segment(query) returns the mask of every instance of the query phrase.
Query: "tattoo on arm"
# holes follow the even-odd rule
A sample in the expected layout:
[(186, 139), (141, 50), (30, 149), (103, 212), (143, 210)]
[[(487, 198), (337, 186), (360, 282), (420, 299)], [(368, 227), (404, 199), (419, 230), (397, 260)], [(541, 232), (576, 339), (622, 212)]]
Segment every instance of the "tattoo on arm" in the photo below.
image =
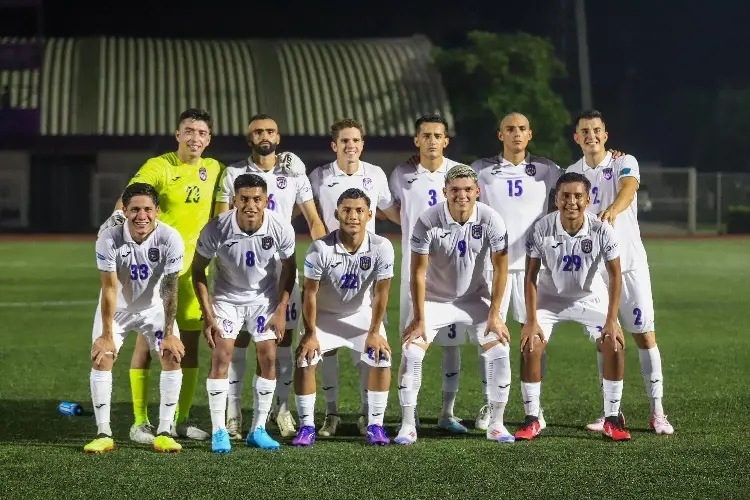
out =
[(163, 301), (165, 317), (165, 334), (172, 331), (172, 327), (176, 316), (178, 301), (178, 273), (177, 272), (164, 276), (161, 283), (160, 294)]

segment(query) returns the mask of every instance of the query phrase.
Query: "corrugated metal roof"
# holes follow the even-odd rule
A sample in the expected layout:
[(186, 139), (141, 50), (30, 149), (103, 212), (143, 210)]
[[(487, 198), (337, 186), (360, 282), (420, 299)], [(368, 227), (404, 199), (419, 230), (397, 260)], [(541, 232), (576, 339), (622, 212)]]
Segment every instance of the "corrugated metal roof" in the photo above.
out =
[[(39, 96), (38, 92), (39, 82), (39, 71), (31, 69), (9, 71), (5, 70), (0, 70), (0, 94), (8, 86), (11, 107), (23, 109), (37, 109), (39, 106)], [(0, 45), (12, 45), (21, 43), (26, 39), (6, 37), (0, 37)]]
[[(47, 135), (172, 135), (180, 112), (189, 107), (207, 108), (215, 118), (214, 135), (243, 135), (250, 116), (261, 111), (276, 116), (283, 134), (295, 136), (324, 136), (328, 134), (330, 123), (338, 118), (350, 117), (363, 121), (368, 135), (391, 137), (412, 135), (413, 121), (422, 114), (438, 111), (452, 123), (449, 104), (437, 70), (430, 63), (431, 43), (424, 37), (390, 39), (265, 41), (259, 40), (222, 40), (216, 41), (117, 38), (50, 39), (46, 41), (42, 75), (42, 134)], [(39, 97), (32, 89), (38, 88), (40, 76), (38, 70), (0, 72), (0, 84), (7, 80), (11, 83), (11, 101), (14, 106), (38, 107)]]

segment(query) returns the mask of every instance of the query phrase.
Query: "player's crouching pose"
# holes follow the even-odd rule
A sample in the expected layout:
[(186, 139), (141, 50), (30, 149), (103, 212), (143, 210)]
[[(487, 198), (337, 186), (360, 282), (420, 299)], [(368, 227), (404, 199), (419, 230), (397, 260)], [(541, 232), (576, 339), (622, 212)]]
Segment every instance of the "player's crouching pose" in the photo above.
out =
[[(250, 332), (255, 343), (260, 375), (254, 376), (254, 411), (252, 425), (246, 440), (247, 445), (264, 449), (279, 449), (279, 443), (272, 439), (264, 428), (271, 406), (276, 385), (276, 345), (284, 336), (286, 310), (297, 272), (295, 257), (295, 234), (291, 224), (267, 209), (268, 199), (266, 181), (256, 174), (243, 174), (234, 181), (234, 208), (212, 219), (201, 232), (192, 268), (194, 287), (201, 306), (205, 324), (204, 335), (213, 352), (211, 368), (206, 384), (212, 423), (212, 451), (219, 453), (229, 453), (231, 448), (229, 435), (225, 427), (227, 399), (229, 386), (228, 371), (235, 340), (243, 326)], [(213, 300), (209, 299), (205, 270), (213, 258), (219, 258), (214, 282)], [(276, 275), (277, 258), (281, 261), (281, 272), (277, 283)]]
[[(411, 282), (413, 317), (403, 333), (403, 361), (399, 384), (399, 393), (402, 410), (402, 425), (394, 442), (406, 445), (416, 442), (415, 410), (422, 377), (422, 363), (426, 350), (441, 328), (452, 323), (468, 329), (473, 343), (480, 343), (488, 368), (490, 420), (486, 435), (488, 439), (500, 442), (513, 442), (514, 438), (503, 425), (503, 412), (508, 399), (511, 380), (509, 353), (509, 332), (499, 312), (508, 274), (507, 240), (506, 227), (500, 215), (488, 206), (476, 201), (479, 194), (477, 175), (469, 166), (459, 164), (447, 171), (444, 191), (447, 200), (426, 210), (417, 220), (410, 240), (412, 249)], [(488, 257), (492, 262), (494, 272), (491, 291), (484, 276), (485, 261)]]
[(367, 230), (367, 223), (372, 217), (369, 198), (361, 189), (349, 188), (340, 195), (335, 213), (340, 228), (313, 243), (306, 256), (304, 267), (305, 274), (303, 308), (304, 333), (297, 350), (297, 366), (294, 377), (297, 409), (302, 426), (292, 444), (296, 446), (311, 446), (315, 441), (314, 415), (316, 395), (315, 369), (323, 353), (343, 347), (351, 349), (355, 362), (361, 362), (369, 366), (367, 385), (368, 420), (366, 436), (369, 443), (375, 445), (389, 444), (383, 425), (390, 381), (391, 350), (388, 344), (383, 321), (387, 305), (394, 263), (394, 250), (390, 241)]
[[(604, 357), (604, 435), (616, 441), (630, 440), (630, 435), (617, 420), (623, 389), (624, 367), (624, 338), (617, 320), (621, 286), (619, 247), (613, 228), (593, 215), (586, 212), (591, 184), (585, 176), (577, 173), (566, 173), (559, 178), (556, 185), (556, 203), (558, 211), (542, 218), (535, 223), (528, 234), (525, 288), (527, 322), (522, 329), (521, 348), (524, 361), (521, 374), (526, 396), (524, 403), (526, 417), (524, 425), (515, 435), (515, 439), (532, 440), (541, 433), (538, 417), (541, 382), (541, 357), (556, 325), (564, 321), (576, 321), (584, 326)], [(603, 260), (609, 277), (609, 285), (605, 284), (598, 270)]]
[(151, 185), (136, 182), (125, 189), (122, 198), (126, 222), (103, 230), (97, 238), (96, 247), (97, 264), (101, 274), (101, 294), (94, 321), (91, 355), (93, 365), (90, 376), (90, 384), (97, 428), (97, 438), (86, 445), (84, 451), (90, 453), (106, 452), (114, 448), (110, 423), (112, 380), (112, 368), (118, 352), (130, 330), (144, 336), (151, 350), (159, 352), (162, 368), (160, 383), (161, 397), (157, 435), (153, 442), (155, 450), (165, 452), (176, 452), (182, 449), (170, 434), (182, 381), (180, 363), (184, 350), (176, 323), (178, 275), (183, 265), (184, 243), (178, 232), (166, 224), (157, 222), (159, 211), (158, 193)]

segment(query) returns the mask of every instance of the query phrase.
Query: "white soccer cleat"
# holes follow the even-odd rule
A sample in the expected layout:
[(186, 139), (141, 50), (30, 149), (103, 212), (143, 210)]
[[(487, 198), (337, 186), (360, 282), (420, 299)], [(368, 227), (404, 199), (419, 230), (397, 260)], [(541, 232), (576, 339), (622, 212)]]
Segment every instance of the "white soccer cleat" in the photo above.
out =
[(475, 429), (487, 431), (489, 426), (490, 413), (489, 410), (489, 405), (485, 404), (480, 408), (475, 421)]
[(514, 435), (509, 432), (505, 426), (501, 424), (493, 426), (486, 431), (486, 435), (487, 439), (501, 443), (512, 443), (516, 441)]
[(295, 421), (291, 413), (287, 411), (288, 412), (278, 413), (275, 420), (280, 432), (282, 437), (293, 437), (297, 435), (297, 432), (295, 428)]
[(650, 427), (655, 431), (657, 435), (671, 435), (674, 433), (674, 429), (668, 420), (666, 415), (662, 414), (663, 415), (652, 415), (650, 422)]
[(360, 435), (365, 436), (367, 436), (368, 417), (365, 415), (360, 415), (357, 422), (357, 425)]
[(242, 417), (237, 417), (235, 418), (230, 418), (227, 420), (226, 429), (229, 435), (230, 440), (238, 441), (243, 439), (242, 434)]
[(540, 431), (545, 429), (546, 427), (546, 421), (544, 418), (543, 411), (541, 407), (540, 408), (538, 416), (538, 420), (540, 428)]
[(130, 429), (129, 434), (130, 440), (142, 444), (146, 444), (153, 445), (155, 438), (155, 432), (154, 427), (148, 423), (144, 423), (137, 426), (133, 425)]
[(416, 429), (413, 425), (401, 425), (401, 427), (398, 434), (394, 440), (394, 443), (402, 445), (410, 445), (416, 442), (417, 438), (417, 434)]
[(317, 434), (320, 436), (327, 437), (335, 436), (338, 427), (341, 421), (340, 417), (336, 415), (326, 415), (324, 422)]
[(186, 423), (180, 424), (173, 424), (171, 430), (172, 437), (177, 437), (201, 441), (209, 440), (212, 436), (208, 433), (195, 426), (191, 426)]

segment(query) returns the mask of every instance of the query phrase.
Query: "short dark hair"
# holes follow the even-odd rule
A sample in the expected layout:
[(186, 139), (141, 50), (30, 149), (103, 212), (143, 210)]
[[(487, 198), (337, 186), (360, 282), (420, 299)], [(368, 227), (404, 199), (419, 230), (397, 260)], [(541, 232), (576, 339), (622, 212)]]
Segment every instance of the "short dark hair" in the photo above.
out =
[(603, 124), (605, 123), (603, 117), (602, 113), (597, 110), (593, 109), (591, 110), (586, 110), (581, 112), (576, 118), (574, 124), (574, 128), (577, 129), (578, 125), (581, 120), (589, 120), (597, 118), (601, 120)]
[(356, 188), (349, 188), (343, 192), (340, 196), (337, 201), (337, 207), (345, 200), (350, 199), (364, 199), (369, 209), (371, 203), (371, 199), (360, 189)]
[(442, 124), (445, 128), (447, 136), (448, 124), (446, 120), (442, 115), (436, 114), (428, 114), (422, 116), (416, 120), (415, 125), (415, 136), (419, 134), (420, 128), (422, 124), (427, 123), (437, 123)]
[(267, 191), (267, 184), (265, 180), (260, 176), (256, 174), (242, 174), (235, 179), (234, 184), (234, 188), (235, 194), (239, 189), (246, 188), (253, 188), (258, 187), (262, 188), (263, 192), (266, 193)]
[(147, 196), (151, 198), (155, 206), (159, 208), (159, 196), (157, 190), (152, 185), (145, 183), (134, 183), (126, 187), (121, 197), (124, 208), (128, 206), (132, 198), (136, 196)]
[(365, 134), (364, 127), (361, 123), (354, 119), (348, 118), (344, 118), (336, 121), (331, 125), (330, 130), (331, 137), (334, 142), (336, 142), (338, 138), (340, 133), (343, 129), (350, 128), (355, 128), (359, 130), (363, 139)]
[(587, 193), (589, 193), (591, 188), (591, 183), (586, 176), (580, 173), (574, 172), (567, 172), (558, 178), (555, 188), (555, 194), (557, 194), (562, 184), (574, 183), (579, 182), (583, 184), (585, 188)]
[(178, 124), (181, 124), (184, 120), (202, 121), (206, 123), (210, 132), (212, 131), (213, 125), (213, 119), (209, 112), (204, 109), (198, 108), (190, 108), (180, 113)]
[(276, 122), (275, 118), (268, 114), (263, 113), (260, 113), (253, 115), (250, 119), (248, 123), (252, 123), (253, 121), (260, 120), (272, 120)]

